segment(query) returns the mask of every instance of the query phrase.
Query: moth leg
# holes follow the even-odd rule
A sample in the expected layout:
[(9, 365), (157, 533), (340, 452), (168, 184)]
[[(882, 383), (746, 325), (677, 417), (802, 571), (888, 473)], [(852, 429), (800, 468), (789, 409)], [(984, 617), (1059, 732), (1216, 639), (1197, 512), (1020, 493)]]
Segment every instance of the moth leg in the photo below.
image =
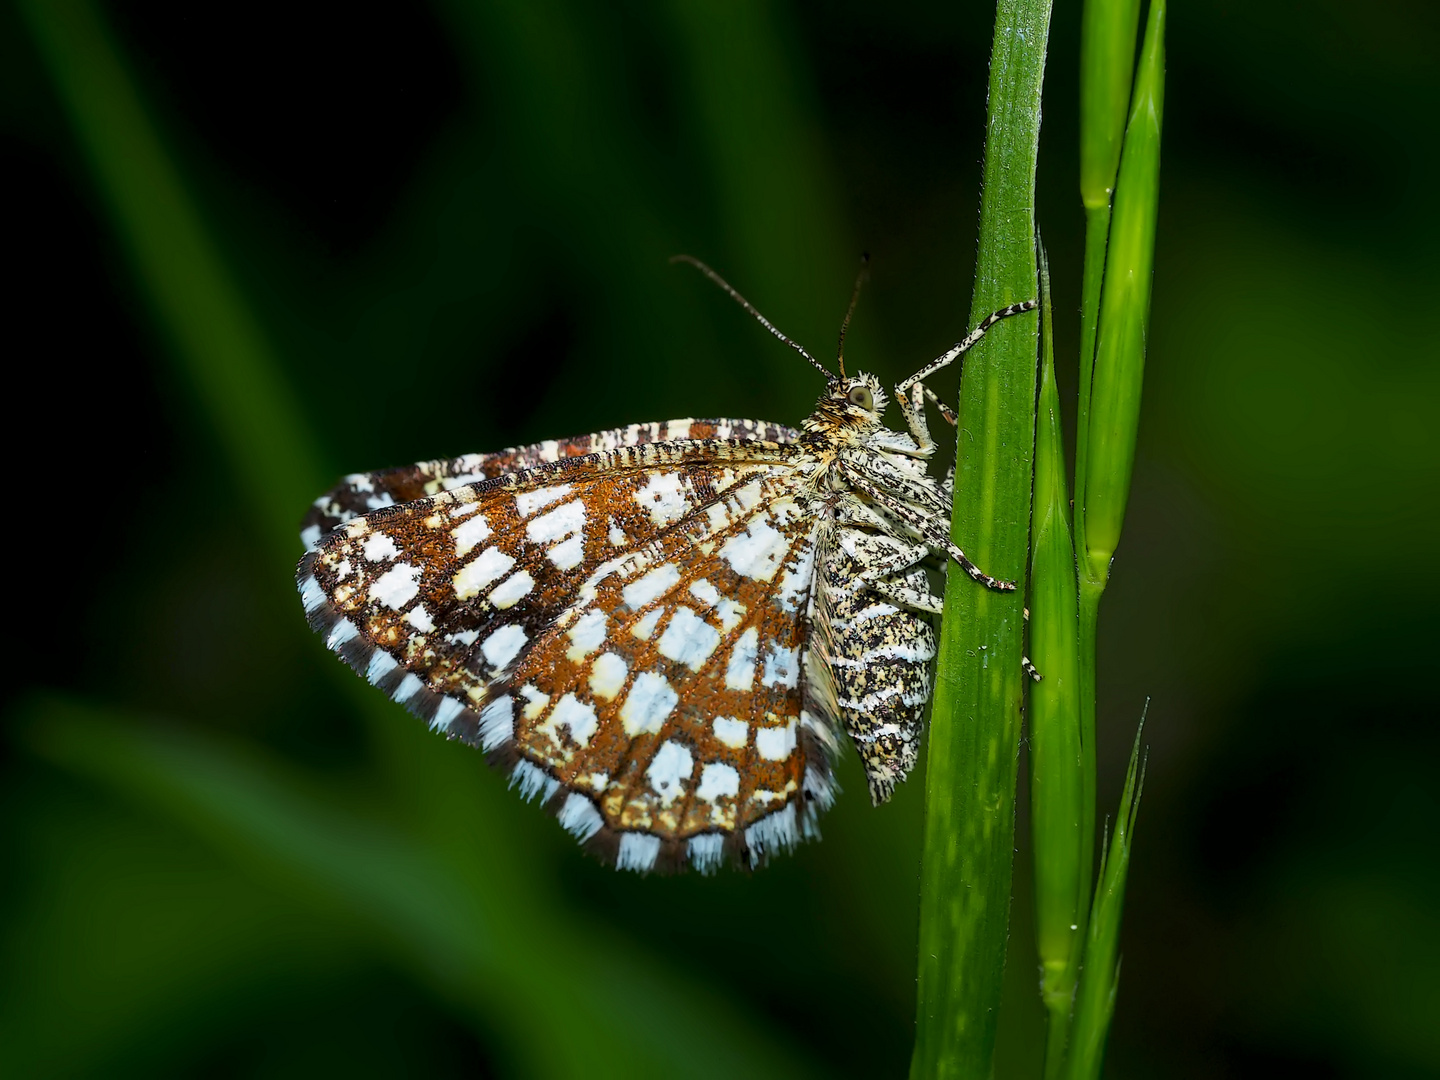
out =
[(925, 392), (915, 388), (928, 376), (952, 363), (980, 341), (993, 325), (1003, 319), (1039, 307), (1037, 300), (1027, 300), (998, 310), (987, 316), (966, 336), (939, 357), (896, 386), (895, 396), (901, 407), (913, 436), (922, 449), (934, 447), (923, 412)]
[(975, 581), (996, 591), (1011, 592), (1015, 590), (1015, 583), (994, 578), (980, 570), (948, 536), (948, 529), (926, 518), (924, 514), (873, 485), (861, 475), (847, 472), (847, 479), (887, 513), (895, 517), (921, 537), (927, 546), (945, 553)]
[(860, 578), (871, 591), (906, 608), (937, 615), (943, 613), (943, 599), (924, 590), (905, 585), (885, 578), (870, 579), (866, 574)]

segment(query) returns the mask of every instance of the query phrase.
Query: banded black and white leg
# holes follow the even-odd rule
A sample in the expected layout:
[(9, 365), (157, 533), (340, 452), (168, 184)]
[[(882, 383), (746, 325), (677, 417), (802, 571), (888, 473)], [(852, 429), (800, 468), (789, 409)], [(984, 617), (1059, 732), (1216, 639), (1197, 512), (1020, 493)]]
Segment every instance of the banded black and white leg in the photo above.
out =
[(949, 519), (947, 510), (932, 491), (926, 499), (934, 499), (935, 505), (922, 510), (904, 499), (873, 484), (865, 475), (846, 469), (846, 480), (887, 514), (903, 524), (932, 550), (944, 553), (975, 581), (995, 591), (1010, 592), (1015, 590), (1015, 583), (997, 579), (981, 571), (948, 536)]
[(981, 340), (990, 328), (1003, 319), (1038, 308), (1038, 300), (1026, 300), (998, 310), (985, 317), (970, 333), (944, 353), (895, 387), (895, 395), (912, 434), (924, 453), (934, 452), (935, 444), (929, 432), (924, 406), (927, 397), (935, 402), (950, 423), (955, 424), (954, 414), (924, 385), (923, 380), (956, 360)]

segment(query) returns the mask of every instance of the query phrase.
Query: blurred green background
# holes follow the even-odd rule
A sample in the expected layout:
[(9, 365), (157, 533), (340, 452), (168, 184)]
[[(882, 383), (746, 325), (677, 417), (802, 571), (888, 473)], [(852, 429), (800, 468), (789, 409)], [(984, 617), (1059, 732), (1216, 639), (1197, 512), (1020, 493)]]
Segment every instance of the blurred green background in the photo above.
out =
[[(992, 9), (988, 3), (531, 2), (397, 5), (383, 15), (341, 4), (107, 5), (92, 26), (59, 0), (0, 11), (0, 119), (7, 209), (8, 451), (7, 603), (6, 756), (0, 781), (0, 1071), (12, 1076), (904, 1075), (912, 1035), (921, 781), (873, 811), (852, 755), (823, 840), (751, 877), (644, 879), (601, 869), (466, 748), (445, 743), (347, 674), (306, 630), (290, 575), (304, 502), (341, 473), (678, 415), (801, 419), (820, 390), (814, 374), (694, 272), (665, 261), (682, 250), (712, 262), (786, 332), (826, 355), (862, 248), (873, 261), (846, 353), (891, 384), (966, 330)], [(1440, 1076), (1440, 751), (1434, 686), (1440, 333), (1434, 319), (1440, 12), (1420, 0), (1213, 0), (1173, 6), (1154, 314), (1135, 490), (1101, 625), (1101, 808), (1114, 806), (1134, 721), (1148, 695), (1150, 762), (1126, 910), (1123, 971), (1108, 1076)], [(1075, 158), (1078, 4), (1056, 4), (1037, 203), (1055, 275), (1062, 394), (1073, 405), (1081, 229)], [(1035, 1077), (1041, 1048), (1023, 812), (998, 1074)], [(84, 139), (60, 88), (85, 87), (102, 110)], [(142, 111), (123, 112), (126, 70)]]

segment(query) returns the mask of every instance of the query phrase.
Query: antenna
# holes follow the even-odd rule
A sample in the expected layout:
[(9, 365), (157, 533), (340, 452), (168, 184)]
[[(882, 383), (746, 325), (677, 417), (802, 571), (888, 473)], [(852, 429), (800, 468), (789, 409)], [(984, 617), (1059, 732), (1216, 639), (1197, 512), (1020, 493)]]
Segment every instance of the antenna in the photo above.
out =
[(867, 278), (869, 253), (861, 252), (861, 265), (856, 277), (851, 299), (839, 333), (839, 339), (837, 355), (837, 362), (841, 379), (845, 379), (845, 372), (843, 360), (843, 352), (845, 337), (862, 287)]
[(834, 376), (826, 369), (802, 346), (785, 335), (768, 320), (734, 288), (709, 266), (692, 256), (682, 254), (671, 257), (671, 263), (683, 262), (692, 265), (725, 291), (775, 337), (798, 353), (824, 375), (829, 383), (834, 381)]

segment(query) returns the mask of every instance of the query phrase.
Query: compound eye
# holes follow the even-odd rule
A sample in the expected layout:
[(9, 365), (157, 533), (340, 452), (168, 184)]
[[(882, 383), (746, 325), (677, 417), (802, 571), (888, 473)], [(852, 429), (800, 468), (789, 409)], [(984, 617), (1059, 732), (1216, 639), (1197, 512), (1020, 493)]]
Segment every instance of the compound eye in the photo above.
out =
[(862, 385), (852, 388), (848, 395), (849, 402), (869, 411), (873, 411), (874, 401), (871, 390)]

